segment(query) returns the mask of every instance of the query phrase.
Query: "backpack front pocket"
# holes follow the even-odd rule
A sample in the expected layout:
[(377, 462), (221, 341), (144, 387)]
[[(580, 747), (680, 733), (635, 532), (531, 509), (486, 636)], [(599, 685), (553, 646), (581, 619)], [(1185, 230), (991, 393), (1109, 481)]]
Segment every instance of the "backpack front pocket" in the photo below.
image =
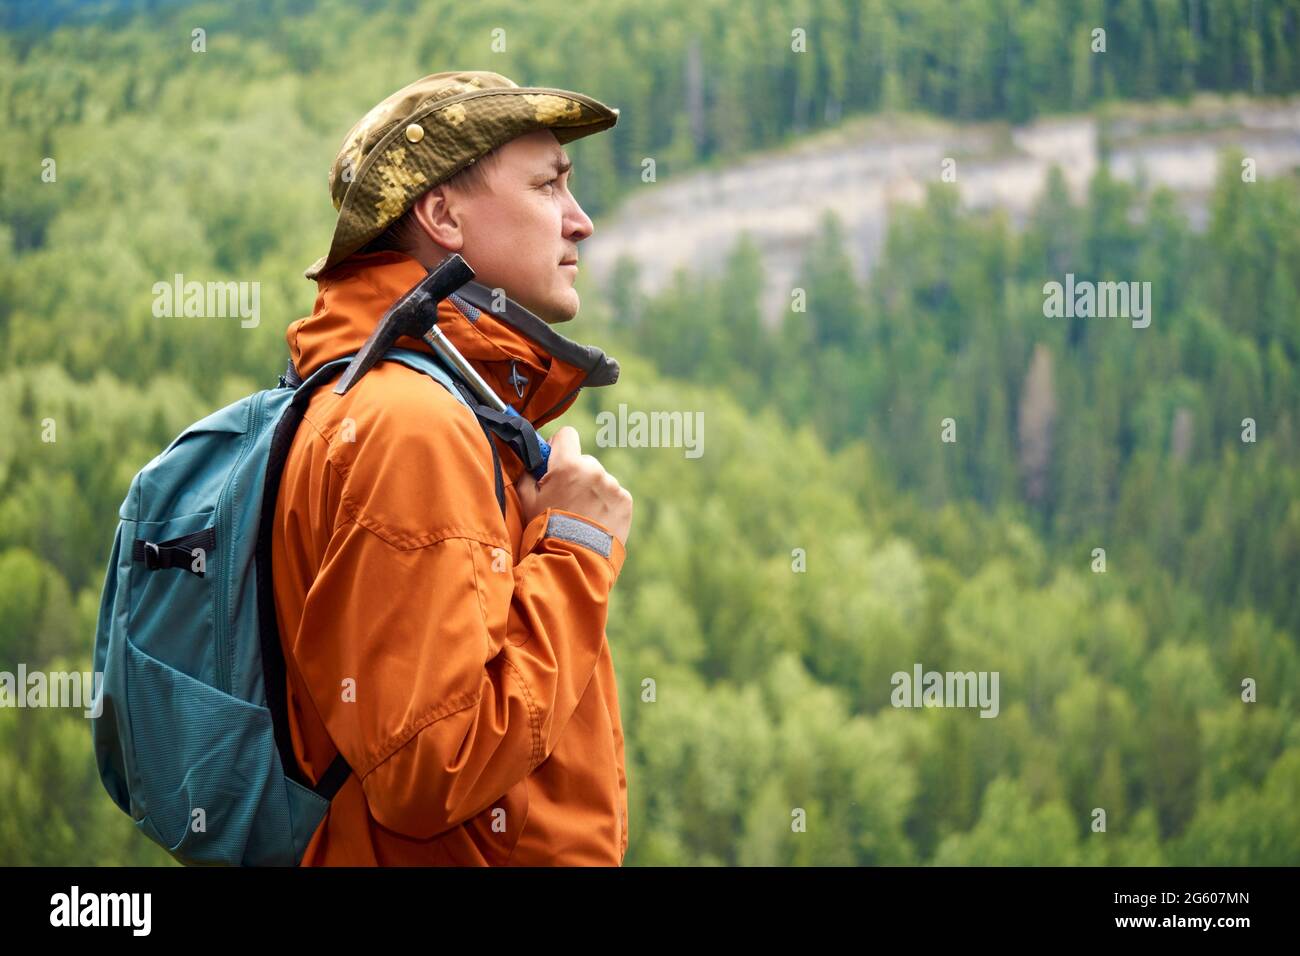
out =
[(128, 638), (125, 659), (126, 698), (136, 779), (131, 786), (136, 825), (183, 862), (200, 864), (236, 859), (249, 864), (293, 865), (292, 820), (285, 779), (275, 747), (269, 710), (226, 694), (196, 680), (141, 651)]
[(122, 543), (130, 548), (131, 560), (127, 632), (134, 644), (175, 669), (207, 683), (217, 684), (218, 662), (216, 643), (216, 597), (220, 569), (216, 549), (218, 543), (213, 513), (207, 511), (162, 521), (135, 522), (132, 541)]

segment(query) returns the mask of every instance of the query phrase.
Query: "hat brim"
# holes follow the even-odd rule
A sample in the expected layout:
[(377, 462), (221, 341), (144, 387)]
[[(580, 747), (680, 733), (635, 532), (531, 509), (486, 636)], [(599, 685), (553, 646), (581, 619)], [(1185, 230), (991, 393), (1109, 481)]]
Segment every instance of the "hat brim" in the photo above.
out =
[[(615, 126), (620, 112), (584, 94), (555, 88), (515, 87), (475, 90), (429, 103), (393, 124), (366, 155), (341, 201), (329, 251), (303, 273), (312, 280), (379, 236), (423, 194), (490, 151), (522, 135), (541, 129), (550, 129), (562, 145)], [(412, 124), (418, 124), (423, 132), (419, 141), (411, 142), (405, 133)]]

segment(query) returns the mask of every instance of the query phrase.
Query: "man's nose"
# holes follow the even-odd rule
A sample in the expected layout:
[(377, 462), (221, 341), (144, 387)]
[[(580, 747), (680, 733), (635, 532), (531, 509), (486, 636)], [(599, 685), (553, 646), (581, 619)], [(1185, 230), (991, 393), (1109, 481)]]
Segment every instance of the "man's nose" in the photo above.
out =
[(576, 242), (581, 241), (591, 236), (594, 231), (594, 225), (575, 198), (571, 197), (569, 206), (566, 211), (565, 224), (565, 236)]

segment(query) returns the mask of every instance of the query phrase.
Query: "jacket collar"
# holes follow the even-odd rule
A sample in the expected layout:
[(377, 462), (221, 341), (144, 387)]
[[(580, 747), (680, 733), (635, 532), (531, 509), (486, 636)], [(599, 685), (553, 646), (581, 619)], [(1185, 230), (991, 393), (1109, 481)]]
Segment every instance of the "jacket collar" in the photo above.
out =
[[(600, 349), (570, 340), (511, 298), (495, 299), (492, 290), (473, 280), (438, 305), (438, 326), (502, 399), (538, 427), (560, 416), (575, 402), (580, 388), (615, 384), (620, 365)], [(314, 313), (291, 324), (285, 334), (295, 367), (302, 378), (329, 361), (358, 351), (387, 308), (428, 273), (419, 262), (401, 253), (391, 251), (355, 256), (320, 277)], [(425, 341), (402, 335), (396, 346), (433, 353)]]

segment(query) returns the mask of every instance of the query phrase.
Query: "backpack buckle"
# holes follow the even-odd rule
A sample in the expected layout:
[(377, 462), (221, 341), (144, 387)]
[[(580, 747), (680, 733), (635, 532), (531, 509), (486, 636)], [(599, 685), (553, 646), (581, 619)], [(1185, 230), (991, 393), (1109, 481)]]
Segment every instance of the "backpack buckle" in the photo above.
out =
[(156, 542), (144, 541), (143, 546), (146, 567), (150, 570), (157, 570), (162, 568), (161, 555), (159, 546)]

